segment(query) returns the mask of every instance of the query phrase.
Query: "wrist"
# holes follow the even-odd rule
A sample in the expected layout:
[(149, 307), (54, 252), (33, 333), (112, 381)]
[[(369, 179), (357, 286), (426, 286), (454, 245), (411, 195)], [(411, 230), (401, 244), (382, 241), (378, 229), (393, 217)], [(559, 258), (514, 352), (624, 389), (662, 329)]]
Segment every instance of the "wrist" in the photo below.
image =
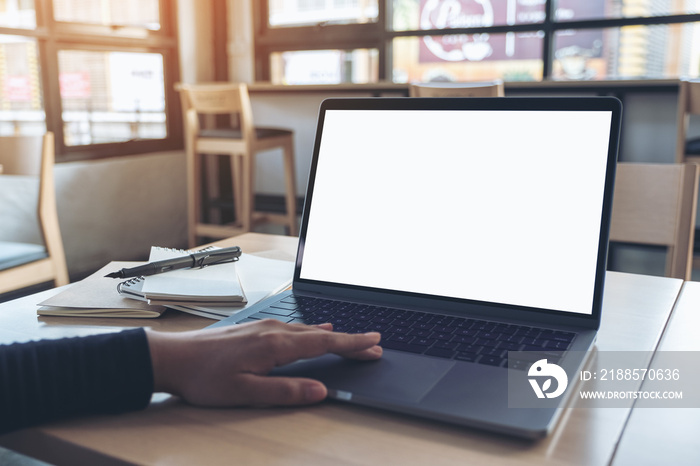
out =
[(152, 367), (154, 392), (167, 392), (172, 393), (173, 388), (171, 383), (172, 375), (171, 350), (167, 348), (173, 345), (168, 334), (147, 330), (146, 333), (148, 342)]

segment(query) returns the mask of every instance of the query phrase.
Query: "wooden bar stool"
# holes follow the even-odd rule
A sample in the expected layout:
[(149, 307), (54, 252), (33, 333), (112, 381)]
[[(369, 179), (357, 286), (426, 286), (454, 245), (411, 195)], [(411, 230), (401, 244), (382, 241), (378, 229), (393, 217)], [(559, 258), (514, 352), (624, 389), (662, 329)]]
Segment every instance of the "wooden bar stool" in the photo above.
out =
[[(298, 235), (293, 145), (293, 132), (287, 129), (255, 127), (247, 86), (240, 83), (209, 83), (205, 84), (178, 84), (175, 89), (180, 92), (183, 109), (187, 159), (188, 219), (188, 241), (190, 249), (197, 245), (197, 237), (224, 238), (250, 231), (255, 224), (267, 222), (284, 224), (291, 236)], [(203, 154), (230, 155), (235, 215), (235, 223), (231, 225), (204, 223), (201, 218), (202, 187), (200, 183), (202, 176), (197, 156)], [(286, 191), (286, 214), (263, 213), (254, 211), (254, 170), (256, 153), (280, 147), (283, 151)], [(200, 115), (222, 115), (231, 115), (231, 128), (203, 129), (200, 124)]]
[(435, 83), (430, 83), (414, 84), (410, 85), (409, 92), (410, 97), (504, 97), (504, 83), (500, 80), (480, 82)]

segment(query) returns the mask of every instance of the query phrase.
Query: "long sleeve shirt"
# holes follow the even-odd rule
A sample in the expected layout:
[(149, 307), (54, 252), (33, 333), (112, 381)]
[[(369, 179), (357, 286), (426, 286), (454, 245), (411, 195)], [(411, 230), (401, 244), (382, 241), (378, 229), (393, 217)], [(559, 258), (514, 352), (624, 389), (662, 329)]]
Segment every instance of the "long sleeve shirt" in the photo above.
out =
[(153, 374), (147, 338), (144, 329), (135, 329), (112, 334), (39, 341), (0, 346), (0, 433), (6, 432), (64, 418), (92, 414), (117, 413), (145, 408), (149, 403), (153, 389)]

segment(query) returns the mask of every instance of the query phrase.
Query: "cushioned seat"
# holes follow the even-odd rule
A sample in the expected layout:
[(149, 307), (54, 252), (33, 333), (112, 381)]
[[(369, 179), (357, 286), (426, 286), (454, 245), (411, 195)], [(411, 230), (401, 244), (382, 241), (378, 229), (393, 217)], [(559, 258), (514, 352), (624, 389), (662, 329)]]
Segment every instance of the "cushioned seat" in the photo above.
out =
[(0, 241), (0, 270), (5, 270), (49, 257), (44, 246), (35, 244), (14, 242)]
[[(50, 282), (57, 286), (68, 284), (69, 280), (58, 218), (53, 170), (54, 166), (54, 133), (48, 132), (42, 136), (0, 136), (0, 163), (3, 167), (0, 183), (20, 177), (27, 177), (29, 184), (35, 186), (38, 200), (35, 211), (37, 216), (39, 235), (44, 244), (26, 243), (35, 239), (20, 235), (12, 235), (13, 228), (12, 220), (3, 219), (0, 229), (4, 235), (0, 244), (0, 294), (12, 292), (43, 283)], [(13, 205), (5, 196), (0, 202), (6, 207)]]
[[(238, 129), (225, 129), (216, 129), (202, 130), (198, 133), (200, 138), (221, 138), (242, 139), (242, 132)], [(256, 138), (261, 139), (282, 136), (292, 135), (294, 133), (290, 130), (273, 128), (256, 127), (255, 130)]]

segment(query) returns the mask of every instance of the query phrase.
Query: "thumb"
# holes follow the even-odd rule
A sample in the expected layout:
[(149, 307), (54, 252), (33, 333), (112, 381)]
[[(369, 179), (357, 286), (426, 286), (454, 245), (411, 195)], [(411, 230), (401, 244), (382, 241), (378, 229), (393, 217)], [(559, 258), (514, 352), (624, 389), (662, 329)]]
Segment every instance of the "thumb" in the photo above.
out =
[(240, 386), (243, 397), (247, 399), (245, 404), (260, 406), (261, 405), (296, 405), (316, 403), (324, 400), (327, 396), (327, 390), (324, 384), (319, 381), (305, 378), (289, 377), (262, 376), (253, 374), (249, 374), (244, 377)]

